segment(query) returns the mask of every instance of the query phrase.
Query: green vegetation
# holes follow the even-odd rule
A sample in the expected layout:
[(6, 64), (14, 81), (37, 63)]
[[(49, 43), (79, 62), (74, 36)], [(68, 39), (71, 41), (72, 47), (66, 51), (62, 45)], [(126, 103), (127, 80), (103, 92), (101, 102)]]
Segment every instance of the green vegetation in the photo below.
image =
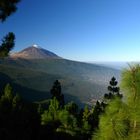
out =
[(93, 136), (93, 140), (95, 139), (102, 140), (127, 140), (135, 140), (140, 139), (140, 110), (140, 106), (139, 102), (140, 98), (140, 85), (140, 66), (138, 65), (133, 65), (135, 66), (130, 66), (130, 68), (126, 70), (122, 73), (122, 84), (121, 82), (122, 87), (122, 91), (124, 94), (124, 100), (122, 100), (122, 98), (116, 96), (115, 98), (110, 101), (105, 109), (105, 111), (100, 117), (99, 127), (96, 131)]
[[(17, 5), (16, 7), (17, 3), (21, 0), (11, 0), (13, 1), (9, 0), (0, 0), (0, 22), (4, 22), (8, 16), (9, 16), (17, 10)], [(8, 54), (13, 47), (14, 47), (15, 43), (14, 44), (15, 37), (14, 33), (10, 32), (2, 39), (2, 44), (0, 46), (0, 57), (4, 57), (9, 55)]]
[(27, 139), (28, 140), (33, 139), (37, 136), (36, 130), (38, 133), (39, 129), (38, 126), (40, 125), (39, 116), (36, 110), (36, 109), (35, 105), (26, 102), (21, 99), (21, 98), (18, 94), (14, 96), (12, 88), (9, 84), (7, 84), (1, 96), (0, 101), (0, 139), (6, 140), (11, 139), (13, 139), (18, 140), (22, 138), (23, 140)]
[(15, 37), (14, 33), (10, 32), (4, 37), (3, 41), (2, 39), (2, 44), (0, 46), (0, 57), (3, 57), (8, 56), (8, 52), (9, 53), (12, 48), (13, 50), (14, 44), (15, 46), (14, 39), (15, 41)]
[(6, 18), (16, 11), (17, 9), (17, 5), (16, 7), (17, 3), (21, 0), (0, 0), (0, 21), (2, 21), (2, 22), (6, 20)]
[(55, 81), (50, 91), (50, 98), (46, 100), (41, 102), (31, 103), (21, 98), (21, 96), (13, 91), (13, 89), (10, 84), (7, 84), (1, 93), (0, 102), (0, 124), (1, 122), (0, 131), (0, 138), (8, 140), (8, 139), (12, 139), (19, 140), (22, 136), (22, 139), (29, 139), (43, 140), (44, 138), (52, 140), (61, 139), (69, 139), (86, 140), (90, 139), (97, 140), (135, 140), (139, 139), (140, 131), (139, 125), (140, 123), (140, 111), (139, 97), (140, 66), (136, 65), (124, 71), (122, 74), (121, 91), (124, 93), (123, 96), (120, 93), (120, 89), (117, 85), (116, 78), (112, 77), (109, 83), (108, 89), (109, 93), (105, 95), (102, 101), (97, 101), (95, 105), (90, 108), (86, 105), (83, 109), (79, 108), (77, 104), (73, 102), (65, 103), (65, 99), (62, 93), (61, 85), (58, 80)]
[(112, 98), (118, 97), (122, 98), (122, 94), (120, 94), (120, 89), (121, 88), (117, 87), (118, 82), (117, 82), (115, 77), (112, 77), (111, 81), (109, 82), (110, 84), (108, 87), (108, 89), (109, 93), (104, 95), (104, 99), (107, 100), (114, 99)]
[(0, 82), (3, 83), (4, 76), (12, 80), (11, 81), (12, 87), (13, 87), (15, 91), (19, 92), (22, 97), (30, 101), (39, 101), (50, 97), (49, 91), (50, 91), (52, 85), (50, 84), (52, 83), (57, 79), (61, 82), (64, 96), (65, 96), (65, 102), (69, 102), (72, 101), (76, 102), (80, 106), (84, 107), (83, 104), (88, 104), (92, 106), (92, 102), (91, 104), (92, 99), (101, 99), (102, 97), (107, 91), (106, 87), (108, 86), (108, 82), (112, 76), (113, 74), (119, 81), (120, 77), (120, 71), (113, 69), (93, 64), (82, 63), (63, 59), (45, 59), (37, 60), (39, 59), (34, 60), (16, 59), (16, 60), (8, 58), (7, 58), (0, 60), (0, 74), (3, 79), (0, 79)]
[(127, 133), (127, 121), (126, 110), (125, 106), (122, 102), (120, 98), (116, 98), (112, 100), (106, 108), (105, 111), (106, 112), (102, 114), (100, 118), (99, 129), (94, 135), (95, 135), (93, 139), (98, 140), (122, 140), (126, 137)]
[[(62, 94), (61, 86), (60, 82), (55, 79), (60, 79), (62, 84), (67, 84), (72, 87), (78, 83), (79, 89), (83, 90), (83, 86), (85, 87), (85, 83), (94, 75), (93, 79), (99, 79), (97, 86), (101, 84), (102, 75), (106, 75), (107, 73), (112, 74), (112, 69), (108, 69), (83, 63), (76, 63), (72, 61), (64, 60), (58, 60), (56, 59), (47, 61), (45, 60), (32, 60), (31, 62), (24, 60), (18, 60), (4, 59), (4, 58), (0, 60), (1, 91), (0, 89), (0, 139), (5, 140), (45, 140), (43, 139), (55, 140), (59, 139), (64, 140), (87, 140), (91, 139), (96, 140), (140, 140), (140, 69), (140, 65), (131, 66), (122, 73), (121, 89), (123, 94), (120, 94), (120, 89), (117, 85), (118, 83), (114, 76), (109, 83), (108, 89), (109, 93), (106, 93), (102, 101), (97, 101), (90, 109), (87, 105), (81, 110), (76, 103), (72, 101), (68, 103), (65, 102), (64, 94)], [(55, 81), (50, 91), (50, 99), (48, 95), (46, 100), (39, 102), (35, 102), (35, 103), (27, 101), (30, 97), (24, 99), (17, 93), (18, 89), (24, 89), (25, 95), (27, 92), (27, 87), (22, 87), (25, 83), (31, 87), (32, 86), (38, 89), (38, 79), (43, 80), (45, 76)], [(16, 11), (16, 5), (20, 0), (0, 0), (0, 20), (3, 21), (12, 13)], [(5, 57), (14, 46), (14, 41), (15, 37), (13, 33), (9, 33), (2, 41), (0, 48), (0, 57)], [(93, 90), (86, 88), (84, 89), (88, 90), (83, 92), (87, 93), (81, 98), (85, 99), (89, 90), (91, 93), (95, 90), (93, 86)], [(33, 92), (35, 97), (35, 90), (28, 89), (30, 93)], [(70, 81), (70, 79), (75, 83), (65, 83), (66, 81)], [(68, 69), (68, 71), (64, 71), (64, 67)], [(78, 90), (76, 93), (82, 95)], [(43, 89), (40, 83), (39, 88)], [(87, 85), (95, 83), (93, 81)], [(36, 86), (31, 83), (36, 82)], [(101, 77), (96, 77), (97, 75), (101, 75)], [(37, 72), (33, 70), (37, 68)], [(88, 68), (88, 72), (84, 70)], [(52, 79), (52, 75), (56, 75)], [(26, 80), (30, 77), (30, 81)], [(20, 86), (16, 83), (22, 84)], [(47, 67), (47, 73), (45, 72)], [(91, 73), (88, 76), (87, 73)]]
[(122, 88), (124, 89), (124, 93), (127, 100), (126, 105), (127, 103), (128, 110), (128, 114), (129, 124), (128, 139), (133, 140), (138, 139), (140, 135), (140, 104), (140, 85), (140, 65), (133, 65), (135, 66), (130, 66), (130, 69), (123, 72), (122, 77)]

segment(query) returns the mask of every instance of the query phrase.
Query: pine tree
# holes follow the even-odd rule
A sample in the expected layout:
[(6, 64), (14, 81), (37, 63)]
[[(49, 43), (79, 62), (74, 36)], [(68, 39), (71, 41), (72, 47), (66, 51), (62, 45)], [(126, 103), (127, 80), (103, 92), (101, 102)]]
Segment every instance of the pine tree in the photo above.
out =
[(17, 6), (17, 3), (21, 0), (0, 0), (0, 21), (2, 21), (2, 22), (6, 20), (6, 18), (16, 11), (17, 9), (16, 4)]
[(13, 99), (12, 86), (11, 88), (10, 84), (7, 84), (5, 87), (4, 91), (4, 95), (9, 101)]
[(82, 124), (82, 130), (84, 134), (84, 136), (85, 134), (87, 138), (88, 138), (91, 132), (91, 124), (89, 124), (91, 114), (89, 109), (87, 105), (86, 105), (84, 109), (82, 118), (82, 122), (83, 126)]
[(105, 113), (101, 116), (99, 126), (99, 128), (92, 138), (95, 140), (120, 140), (136, 140), (140, 139), (140, 93), (140, 66), (138, 65), (133, 65), (135, 66), (130, 66), (129, 69), (125, 69), (122, 74), (122, 81), (121, 83), (122, 91), (124, 94), (125, 100), (123, 101), (118, 97), (117, 96), (112, 100), (109, 103), (105, 110)]
[(87, 105), (86, 105), (83, 112), (83, 123), (85, 121), (89, 121), (90, 113), (90, 111)]
[(59, 111), (59, 119), (62, 124), (62, 126), (66, 129), (75, 129), (73, 128), (77, 127), (77, 121), (75, 117), (66, 110), (63, 110)]
[(19, 94), (17, 94), (13, 97), (12, 104), (14, 110), (18, 110), (22, 108), (21, 107), (22, 100)]
[(49, 107), (49, 109), (44, 111), (44, 112), (41, 116), (41, 118), (42, 122), (40, 122), (44, 125), (45, 125), (50, 122), (55, 121), (59, 120), (58, 119), (58, 115), (60, 107), (59, 109), (59, 103), (57, 99), (56, 98), (55, 96), (53, 99), (51, 99)]
[(121, 82), (122, 87), (127, 103), (129, 112), (130, 128), (129, 132), (128, 139), (133, 140), (140, 139), (140, 65), (136, 65), (132, 66), (130, 65), (129, 69), (124, 70), (124, 72), (122, 74), (122, 84)]
[(14, 41), (15, 41), (15, 37), (14, 33), (10, 32), (2, 39), (2, 44), (0, 46), (0, 57), (4, 57), (9, 55), (8, 54), (11, 50), (11, 48), (12, 50), (15, 44)]
[(90, 118), (90, 124), (91, 124), (93, 129), (98, 128), (99, 121), (99, 117), (103, 112), (105, 107), (101, 104), (103, 104), (103, 102), (101, 103), (98, 101), (97, 101), (95, 106), (93, 107), (93, 111)]
[[(9, 16), (17, 10), (17, 5), (16, 7), (17, 3), (21, 0), (0, 0), (0, 22), (4, 22), (8, 16)], [(2, 44), (0, 46), (0, 57), (3, 57), (8, 56), (9, 51), (14, 47), (15, 43), (14, 44), (15, 37), (14, 33), (10, 32), (2, 39)]]
[(109, 93), (107, 95), (107, 92), (104, 96), (105, 99), (111, 99), (115, 97), (116, 96), (120, 97), (121, 99), (122, 97), (122, 96), (119, 91), (120, 91), (120, 88), (117, 86), (118, 82), (117, 82), (115, 77), (112, 77), (109, 83), (110, 85), (109, 84), (108, 89)]
[(64, 106), (65, 110), (66, 110), (71, 114), (75, 116), (79, 115), (78, 114), (78, 105), (72, 101), (70, 102)]
[(59, 81), (57, 79), (54, 83), (54, 84), (51, 90), (52, 98), (54, 98), (55, 97), (59, 102), (59, 104), (62, 108), (64, 105), (64, 96), (61, 92), (61, 85)]
[(12, 105), (13, 95), (12, 86), (11, 88), (10, 84), (8, 84), (5, 86), (4, 93), (1, 97), (0, 102), (0, 107), (1, 111), (8, 112), (12, 109)]
[(127, 106), (122, 102), (120, 98), (116, 97), (115, 99), (111, 100), (107, 107), (106, 106), (105, 113), (100, 116), (99, 128), (93, 136), (93, 140), (125, 140), (128, 134), (129, 125), (128, 120)]

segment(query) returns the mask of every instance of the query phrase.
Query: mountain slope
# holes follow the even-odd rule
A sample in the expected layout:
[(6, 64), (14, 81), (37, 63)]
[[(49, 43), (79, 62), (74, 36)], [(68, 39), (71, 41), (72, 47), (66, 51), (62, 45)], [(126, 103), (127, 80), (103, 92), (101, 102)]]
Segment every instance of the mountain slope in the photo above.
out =
[(10, 57), (13, 58), (17, 58), (32, 59), (38, 59), (53, 58), (60, 58), (60, 57), (53, 53), (40, 47), (36, 45), (32, 45), (34, 46), (31, 46), (17, 53), (12, 54)]
[[(58, 59), (53, 57), (45, 58), (26, 59), (21, 58), (17, 57), (16, 59), (10, 58), (1, 59), (0, 62), (0, 73), (1, 75), (5, 75), (11, 79), (10, 81), (14, 87), (14, 89), (18, 91), (23, 97), (31, 101), (38, 101), (50, 97), (50, 93), (49, 93), (54, 81), (57, 79), (61, 82), (62, 87), (62, 91), (65, 97), (66, 101), (68, 101), (72, 100), (76, 102), (81, 105), (83, 103), (85, 103), (90, 104), (93, 99), (100, 99), (103, 95), (103, 94), (107, 92), (107, 87), (112, 76), (115, 76), (119, 81), (120, 77), (120, 71), (115, 69), (97, 65), (95, 64), (91, 64), (73, 61), (58, 58)], [(0, 79), (0, 83), (2, 83), (4, 78)], [(28, 49), (25, 50), (28, 52)]]
[[(63, 59), (54, 59), (50, 60), (46, 59), (44, 60), (38, 59), (34, 60), (16, 59), (17, 60), (10, 59), (0, 60), (0, 72), (10, 77), (14, 83), (19, 85), (23, 87), (30, 88), (30, 89), (42, 92), (47, 94), (43, 97), (38, 94), (38, 100), (40, 100), (46, 98), (46, 96), (50, 96), (49, 92), (52, 86), (53, 82), (57, 79), (61, 82), (62, 88), (62, 90), (67, 100), (78, 100), (83, 103), (89, 102), (93, 99), (100, 99), (101, 97), (107, 90), (106, 90), (109, 83), (108, 83), (112, 76), (115, 76), (119, 81), (120, 71), (109, 68), (98, 66), (98, 65), (82, 63)], [(33, 96), (33, 94), (27, 93), (29, 96)], [(20, 92), (18, 93), (23, 93), (23, 88)], [(34, 97), (30, 97), (30, 99), (32, 98)], [(71, 96), (72, 98), (69, 97)]]

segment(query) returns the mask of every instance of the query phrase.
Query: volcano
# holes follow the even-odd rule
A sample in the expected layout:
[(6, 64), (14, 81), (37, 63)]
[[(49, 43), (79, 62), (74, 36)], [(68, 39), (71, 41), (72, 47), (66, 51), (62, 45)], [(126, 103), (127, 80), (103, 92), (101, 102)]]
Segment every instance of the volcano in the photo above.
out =
[(47, 59), (45, 58), (52, 59), (58, 59), (62, 58), (60, 57), (54, 53), (43, 48), (42, 48), (39, 46), (35, 44), (36, 45), (33, 45), (29, 47), (28, 47), (21, 51), (13, 54), (12, 53), (10, 57), (13, 58), (17, 58), (32, 59)]

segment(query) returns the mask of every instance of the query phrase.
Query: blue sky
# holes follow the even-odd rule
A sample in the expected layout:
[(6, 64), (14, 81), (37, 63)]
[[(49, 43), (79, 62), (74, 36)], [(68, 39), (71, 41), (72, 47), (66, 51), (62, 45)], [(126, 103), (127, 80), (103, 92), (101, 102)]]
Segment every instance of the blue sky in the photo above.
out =
[(10, 31), (14, 32), (16, 35), (16, 45), (13, 51), (18, 51), (33, 44), (37, 44), (44, 48), (54, 52), (60, 56), (69, 59), (81, 61), (139, 61), (140, 59), (140, 0), (23, 0), (19, 3), (17, 12), (7, 19), (5, 23), (0, 23), (0, 38), (1, 38)]

